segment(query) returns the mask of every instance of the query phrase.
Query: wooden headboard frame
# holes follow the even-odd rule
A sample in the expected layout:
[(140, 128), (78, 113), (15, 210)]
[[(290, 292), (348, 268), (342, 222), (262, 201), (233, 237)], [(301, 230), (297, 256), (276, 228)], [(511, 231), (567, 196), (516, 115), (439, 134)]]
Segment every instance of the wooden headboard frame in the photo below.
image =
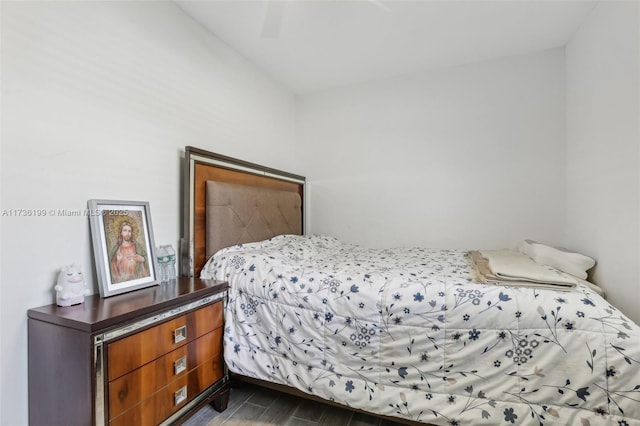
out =
[(183, 187), (183, 224), (181, 249), (182, 253), (181, 266), (182, 275), (189, 276), (198, 276), (206, 261), (206, 181), (215, 181), (253, 186), (288, 191), (297, 192), (302, 199), (302, 216), (303, 222), (302, 229), (304, 234), (304, 177), (214, 153), (188, 146), (185, 149), (185, 157)]

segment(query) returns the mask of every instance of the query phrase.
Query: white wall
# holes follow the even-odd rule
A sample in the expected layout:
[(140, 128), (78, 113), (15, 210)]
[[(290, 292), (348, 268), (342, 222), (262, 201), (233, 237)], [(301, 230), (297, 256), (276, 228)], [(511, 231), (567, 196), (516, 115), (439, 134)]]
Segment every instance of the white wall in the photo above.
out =
[[(425, 245), (435, 247), (513, 246), (521, 238), (528, 237), (581, 250), (600, 260), (595, 274), (617, 306), (640, 323), (637, 311), (640, 250), (640, 189), (638, 137), (638, 5), (601, 2), (566, 49), (561, 49), (431, 72), (303, 96), (297, 111), (294, 97), (182, 14), (171, 2), (0, 2), (2, 47), (1, 209), (83, 209), (90, 198), (149, 200), (157, 243), (177, 243), (180, 225), (180, 153), (187, 144), (308, 176), (310, 203), (308, 232), (333, 234), (349, 241), (369, 245)], [(27, 370), (26, 309), (54, 301), (52, 289), (58, 267), (74, 261), (81, 262), (96, 292), (87, 218), (51, 217), (1, 217), (0, 310), (0, 425), (27, 424)]]
[(609, 300), (635, 321), (640, 323), (640, 294), (638, 290), (640, 279), (640, 109), (639, 105), (640, 85), (639, 51), (640, 27), (639, 4), (635, 2), (600, 2), (566, 47), (567, 113), (567, 196), (566, 245), (595, 257), (598, 262), (593, 274), (593, 280), (605, 289)]
[[(1, 161), (2, 209), (84, 209), (89, 198), (149, 201), (156, 242), (177, 245), (180, 234), (180, 158), (186, 144), (301, 174), (302, 170), (289, 153), (295, 149), (295, 98), (197, 25), (171, 2), (2, 2), (2, 157)], [(55, 302), (52, 289), (58, 267), (80, 261), (96, 293), (88, 217), (47, 217), (2, 217), (1, 296), (1, 401), (0, 425), (27, 425), (27, 309)]]
[(407, 245), (470, 248), (512, 247), (525, 237), (561, 244), (565, 200), (564, 99), (564, 49), (556, 50), (445, 69), (308, 95), (300, 99), (299, 131), (304, 154), (303, 167), (307, 177), (312, 207), (309, 213), (308, 232), (335, 235), (347, 241), (372, 246)]

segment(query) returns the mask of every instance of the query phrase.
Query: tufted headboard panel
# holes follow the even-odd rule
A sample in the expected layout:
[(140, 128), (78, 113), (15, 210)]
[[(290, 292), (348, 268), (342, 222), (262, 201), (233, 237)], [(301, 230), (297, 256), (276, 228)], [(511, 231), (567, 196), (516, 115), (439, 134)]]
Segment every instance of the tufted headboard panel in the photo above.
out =
[[(186, 276), (198, 276), (207, 259), (220, 248), (242, 242), (256, 241), (270, 237), (280, 233), (304, 233), (304, 199), (305, 177), (188, 146), (185, 150), (183, 175), (183, 223), (181, 247), (181, 273)], [(211, 197), (206, 194), (209, 181), (233, 185), (221, 191), (215, 190)], [(208, 213), (207, 200), (211, 200), (213, 210), (219, 210), (220, 214)], [(258, 214), (252, 216), (251, 203), (265, 206), (257, 209)], [(292, 203), (298, 206), (296, 215), (286, 211)], [(264, 200), (275, 196), (280, 202), (274, 205)], [(223, 205), (231, 203), (234, 207), (225, 211)], [(207, 241), (207, 234), (211, 234), (211, 242)], [(293, 193), (287, 196), (283, 192)], [(207, 232), (208, 225), (212, 230)], [(236, 187), (237, 191), (230, 188)]]
[(207, 181), (206, 188), (206, 257), (208, 258), (222, 248), (242, 243), (246, 243), (264, 240), (282, 234), (302, 234), (301, 199), (300, 194), (289, 191), (212, 181)]

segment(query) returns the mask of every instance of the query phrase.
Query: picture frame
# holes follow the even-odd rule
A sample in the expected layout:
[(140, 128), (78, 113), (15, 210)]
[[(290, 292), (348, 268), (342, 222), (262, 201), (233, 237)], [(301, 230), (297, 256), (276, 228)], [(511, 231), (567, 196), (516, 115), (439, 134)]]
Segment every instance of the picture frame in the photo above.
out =
[(107, 297), (155, 285), (159, 283), (154, 254), (155, 245), (152, 226), (149, 203), (140, 201), (125, 201), (90, 199), (88, 203), (88, 211), (98, 283), (101, 297)]

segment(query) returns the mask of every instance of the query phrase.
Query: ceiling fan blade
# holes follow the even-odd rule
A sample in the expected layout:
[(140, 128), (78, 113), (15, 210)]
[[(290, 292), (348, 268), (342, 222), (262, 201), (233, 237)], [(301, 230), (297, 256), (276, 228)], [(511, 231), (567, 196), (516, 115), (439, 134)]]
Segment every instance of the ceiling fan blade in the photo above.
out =
[(391, 12), (391, 8), (385, 4), (384, 4), (382, 0), (368, 0), (369, 2), (383, 10), (387, 12)]
[[(286, 0), (263, 0), (264, 8), (264, 15), (262, 24), (261, 37), (264, 38), (278, 38), (281, 30), (286, 3)], [(366, 0), (371, 4), (386, 12), (391, 12), (391, 8), (384, 3), (383, 0)]]
[(261, 34), (262, 38), (278, 38), (281, 29), (285, 5), (284, 1), (265, 0), (264, 15)]

